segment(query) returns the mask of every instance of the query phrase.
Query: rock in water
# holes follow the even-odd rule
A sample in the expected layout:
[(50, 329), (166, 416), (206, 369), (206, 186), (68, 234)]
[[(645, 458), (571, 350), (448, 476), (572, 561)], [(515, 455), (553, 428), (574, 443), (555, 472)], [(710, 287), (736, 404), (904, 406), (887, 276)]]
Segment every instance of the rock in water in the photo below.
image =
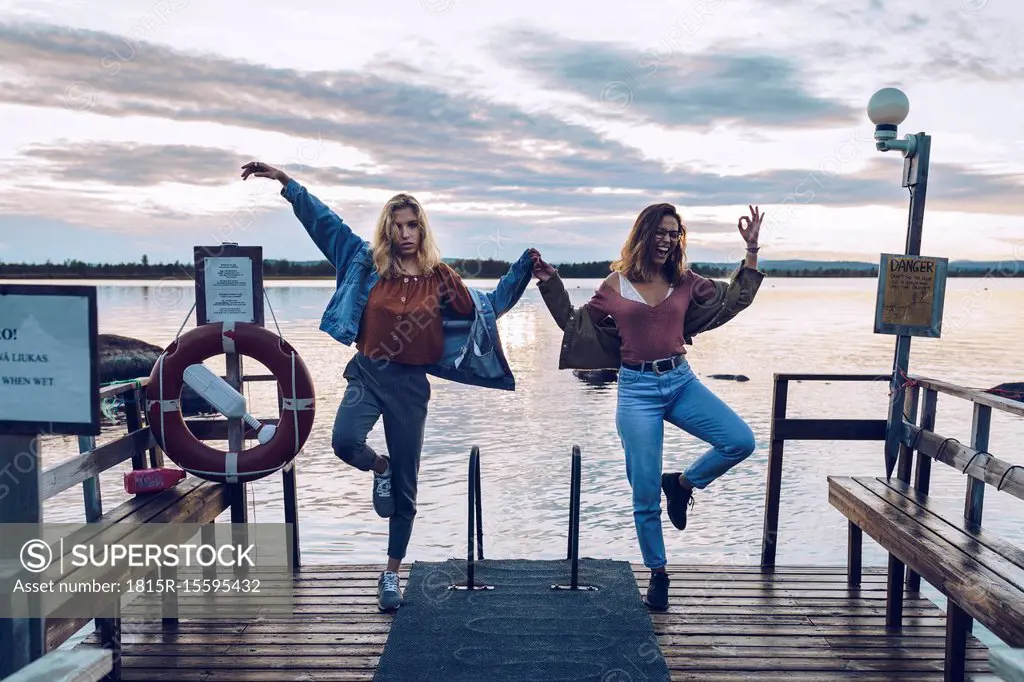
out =
[(986, 392), (1016, 401), (1024, 402), (1024, 382), (1006, 382), (998, 385), (987, 390)]
[[(149, 376), (155, 363), (164, 349), (160, 347), (134, 338), (111, 334), (99, 334), (97, 338), (99, 378), (101, 384), (119, 381), (125, 381)], [(216, 413), (213, 407), (186, 385), (182, 388), (181, 401), (181, 412), (187, 416)]]
[(134, 338), (110, 334), (99, 334), (97, 338), (98, 348), (99, 380), (101, 384), (149, 376), (154, 364), (162, 352), (162, 348)]
[(576, 377), (589, 384), (601, 384), (615, 382), (617, 381), (617, 371), (612, 369), (588, 370), (578, 369), (574, 369), (573, 373)]

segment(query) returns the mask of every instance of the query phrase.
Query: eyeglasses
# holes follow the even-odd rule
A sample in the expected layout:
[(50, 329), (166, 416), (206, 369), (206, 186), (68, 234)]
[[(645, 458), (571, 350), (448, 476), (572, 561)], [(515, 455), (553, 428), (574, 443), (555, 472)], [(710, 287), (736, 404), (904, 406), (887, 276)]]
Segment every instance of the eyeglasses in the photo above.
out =
[(657, 241), (661, 241), (668, 237), (672, 241), (678, 241), (684, 233), (681, 231), (666, 231), (661, 229), (657, 229), (654, 234)]

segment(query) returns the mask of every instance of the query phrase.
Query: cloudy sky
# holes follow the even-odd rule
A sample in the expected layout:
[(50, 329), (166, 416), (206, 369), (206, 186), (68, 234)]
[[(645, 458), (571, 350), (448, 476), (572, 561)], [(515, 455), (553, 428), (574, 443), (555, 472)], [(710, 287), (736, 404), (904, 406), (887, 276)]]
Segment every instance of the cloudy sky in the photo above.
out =
[(877, 88), (896, 85), (908, 93), (912, 109), (899, 134), (924, 131), (934, 136), (923, 253), (955, 259), (1024, 260), (1024, 58), (1016, 46), (1024, 24), (1024, 6), (1014, 0), (633, 0), (629, 3), (604, 0), (333, 0), (0, 0), (0, 261), (40, 261), (190, 260), (193, 246), (231, 241), (263, 245), (266, 258), (320, 258), (271, 180), (239, 180), (240, 165), (253, 158), (284, 167), (366, 238), (383, 202), (397, 191), (413, 192), (425, 204), (445, 256), (511, 258), (533, 245), (555, 262), (614, 258), (638, 211), (657, 200), (677, 204), (688, 225), (691, 260), (738, 260), (743, 247), (735, 223), (752, 203), (767, 211), (761, 257), (877, 260), (879, 253), (903, 251), (909, 194), (901, 185), (902, 158), (875, 151), (865, 105)]

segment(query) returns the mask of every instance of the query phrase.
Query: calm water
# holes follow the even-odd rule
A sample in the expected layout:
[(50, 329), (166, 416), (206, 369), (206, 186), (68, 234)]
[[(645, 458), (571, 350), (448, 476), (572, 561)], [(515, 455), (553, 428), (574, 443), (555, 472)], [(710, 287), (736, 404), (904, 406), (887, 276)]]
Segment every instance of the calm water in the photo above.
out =
[[(433, 560), (465, 555), (467, 459), (472, 445), (481, 447), (486, 555), (492, 557), (559, 558), (565, 551), (570, 454), (573, 444), (580, 444), (584, 458), (580, 547), (583, 555), (639, 560), (621, 449), (614, 426), (616, 387), (590, 387), (556, 366), (560, 334), (532, 284), (517, 307), (499, 322), (502, 340), (519, 385), (515, 393), (470, 387), (435, 379), (422, 461), (419, 511), (408, 558)], [(697, 496), (687, 532), (680, 534), (665, 520), (669, 562), (755, 563), (759, 560), (773, 372), (884, 372), (890, 370), (895, 338), (872, 333), (876, 280), (794, 279), (767, 279), (753, 307), (725, 327), (697, 339), (688, 356), (697, 374), (752, 424), (759, 446), (751, 458)], [(372, 512), (369, 476), (343, 465), (330, 450), (330, 430), (345, 384), (341, 371), (355, 350), (338, 344), (316, 328), (334, 283), (281, 281), (268, 284), (268, 296), (285, 337), (296, 347), (315, 376), (318, 408), (314, 430), (298, 460), (301, 541), (304, 563), (380, 562), (385, 555), (387, 523)], [(974, 387), (1024, 379), (1024, 367), (1016, 347), (1024, 335), (1024, 280), (950, 279), (948, 286), (943, 339), (914, 339), (910, 371)], [(788, 443), (782, 501), (779, 563), (844, 564), (846, 520), (827, 502), (826, 475), (884, 475), (881, 443)], [(100, 332), (133, 336), (165, 347), (173, 338), (194, 300), (190, 281), (180, 282), (98, 282)], [(801, 384), (790, 387), (789, 417), (885, 418), (887, 385)], [(984, 523), (1018, 544), (1024, 544), (1021, 502), (988, 488)], [(990, 451), (1023, 465), (1024, 419), (994, 414)], [(279, 475), (252, 484), (250, 520), (267, 523), (284, 520)], [(940, 396), (937, 432), (969, 441), (971, 409), (966, 401)], [(934, 467), (933, 490), (952, 513), (961, 513), (966, 479), (945, 465)], [(706, 446), (668, 424), (665, 439), (666, 466), (682, 470)], [(82, 521), (81, 491), (78, 487), (47, 502), (45, 512), (48, 521)], [(248, 391), (252, 413), (266, 417), (276, 415), (272, 385), (254, 384)], [(50, 438), (43, 447), (46, 468), (75, 455), (76, 438)], [(119, 471), (103, 476), (103, 502), (108, 509), (126, 498)], [(595, 279), (566, 282), (575, 303), (586, 301), (598, 283)], [(880, 565), (885, 557), (874, 543), (865, 544), (866, 561)], [(711, 373), (742, 373), (749, 383), (707, 379)], [(369, 436), (372, 446), (385, 449), (381, 425)], [(246, 372), (264, 371), (253, 360), (246, 360)], [(123, 432), (105, 429), (101, 444)], [(476, 286), (491, 287), (494, 281), (477, 281)]]

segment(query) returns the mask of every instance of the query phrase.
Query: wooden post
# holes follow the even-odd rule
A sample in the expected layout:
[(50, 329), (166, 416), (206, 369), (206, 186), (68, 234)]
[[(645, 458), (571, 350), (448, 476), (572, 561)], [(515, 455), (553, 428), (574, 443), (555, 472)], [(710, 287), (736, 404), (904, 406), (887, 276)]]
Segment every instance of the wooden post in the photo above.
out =
[[(233, 544), (244, 546), (248, 545), (247, 518), (247, 490), (244, 483), (233, 483), (228, 485)], [(226, 353), (226, 382), (241, 393), (242, 390), (242, 357), (236, 353)], [(239, 453), (245, 448), (244, 440), (245, 426), (241, 418), (228, 419), (228, 443), (229, 451)], [(247, 568), (236, 564), (234, 571), (236, 576), (241, 577), (247, 573)]]
[[(247, 496), (244, 484), (229, 484), (231, 503), (231, 523), (236, 524), (244, 524), (247, 520), (246, 500)], [(226, 353), (225, 357), (226, 367), (226, 382), (241, 393), (242, 391), (242, 357), (236, 353)], [(241, 452), (245, 447), (244, 440), (245, 426), (241, 418), (228, 419), (228, 446), (231, 452)]]
[(773, 572), (776, 564), (779, 511), (781, 493), (784, 441), (778, 437), (776, 430), (776, 422), (786, 418), (788, 395), (788, 380), (780, 378), (776, 375), (774, 381), (772, 417), (769, 458), (767, 469), (767, 476), (762, 544), (761, 568), (762, 572)]
[[(100, 484), (98, 475), (90, 478), (83, 482), (83, 492), (85, 516), (87, 522), (96, 522), (102, 515), (102, 504)], [(95, 448), (96, 444), (95, 436), (78, 436), (80, 454), (86, 454)]]
[[(126, 396), (124, 406), (126, 418), (126, 426), (129, 433), (134, 432), (142, 428), (141, 402), (139, 400), (141, 389), (137, 387), (123, 394)], [(145, 469), (148, 465), (145, 451), (137, 451), (132, 453), (132, 467), (134, 470)]]
[[(971, 447), (978, 452), (987, 453), (989, 445), (992, 410), (990, 406), (975, 403), (972, 422)], [(980, 527), (982, 522), (985, 487), (985, 479), (977, 479), (967, 473), (968, 480), (965, 501), (964, 518), (971, 524)], [(960, 623), (954, 625), (962, 627), (966, 634), (973, 631), (973, 619), (961, 610), (956, 616)], [(947, 619), (947, 630), (949, 635), (950, 622), (952, 618), (952, 612), (948, 610)], [(952, 635), (958, 637), (959, 630), (954, 629)], [(987, 457), (987, 454), (980, 454), (979, 458)], [(947, 642), (947, 657), (949, 647)]]
[[(0, 524), (42, 524), (42, 515), (40, 449), (39, 437), (30, 435), (0, 435)], [(39, 618), (0, 619), (0, 679), (7, 677), (41, 657), (45, 651), (44, 620)], [(20, 561), (19, 547), (4, 546), (0, 551), (0, 555), (16, 569)], [(42, 603), (37, 595), (29, 595), (37, 607)], [(0, 598), (11, 599), (14, 595), (2, 594)]]
[[(90, 478), (82, 483), (84, 508), (86, 521), (90, 523), (98, 521), (102, 514), (102, 503), (100, 483), (98, 475)], [(80, 455), (88, 453), (95, 448), (95, 436), (83, 436), (78, 437)], [(95, 629), (98, 633), (101, 628), (99, 619), (94, 619)]]
[[(193, 246), (195, 271), (196, 325), (229, 321), (264, 325), (262, 246), (241, 246), (233, 242), (225, 242), (217, 246)], [(230, 502), (233, 543), (248, 545), (247, 518), (247, 491), (244, 483), (227, 483)], [(237, 391), (243, 392), (243, 377), (242, 358), (238, 353), (225, 353), (225, 381)], [(245, 447), (245, 426), (241, 418), (227, 419), (229, 452), (240, 453)], [(244, 566), (235, 566), (235, 575), (240, 576), (248, 572)], [(243, 296), (239, 298), (240, 286)]]
[[(297, 511), (297, 495), (296, 462), (298, 455), (282, 469), (283, 500), (285, 524), (291, 527), (291, 548), (290, 558), (292, 571), (298, 570), (301, 566), (301, 555), (299, 535), (299, 527)], [(283, 400), (283, 394), (279, 383), (277, 387), (278, 405), (278, 412), (282, 414)]]
[(853, 586), (860, 586), (862, 575), (862, 529), (851, 521), (848, 521), (848, 585)]
[(110, 650), (112, 658), (112, 669), (108, 676), (103, 678), (103, 682), (120, 682), (122, 671), (122, 641), (121, 618), (121, 605), (120, 600), (116, 599), (102, 609), (101, 617), (96, 619), (99, 625), (101, 648)]
[[(920, 429), (934, 432), (936, 417), (938, 392), (933, 389), (926, 389), (924, 399), (920, 422)], [(929, 494), (931, 466), (932, 459), (923, 453), (918, 452), (914, 486), (916, 490), (925, 495)]]
[(905, 570), (905, 565), (890, 552), (888, 560), (886, 606), (886, 628), (890, 630), (900, 630), (902, 626), (903, 589)]
[[(201, 525), (200, 532), (201, 544), (211, 546), (216, 545), (216, 530), (212, 522)], [(204, 566), (202, 570), (203, 578), (211, 580), (217, 578), (217, 567), (216, 562), (211, 562), (208, 566)]]
[[(916, 468), (914, 474), (914, 488), (923, 495), (928, 495), (930, 487), (930, 478), (932, 459), (918, 450)], [(925, 392), (920, 420), (920, 429), (934, 432), (936, 416), (938, 391), (928, 388)], [(914, 593), (920, 592), (921, 576), (912, 570), (907, 571), (907, 592)]]
[[(992, 408), (986, 405), (974, 404), (974, 411), (972, 424), (971, 447), (975, 450), (981, 452), (987, 452), (989, 442)], [(971, 523), (980, 525), (982, 520), (985, 486), (985, 481), (974, 478), (968, 474), (968, 483), (965, 501), (965, 519)]]
[[(899, 427), (901, 441), (898, 452), (897, 479), (903, 482), (909, 484), (911, 478), (914, 450), (902, 442), (903, 436), (903, 423)], [(904, 398), (903, 415), (903, 421), (912, 424), (916, 424), (920, 397), (920, 387), (915, 385), (907, 388)], [(902, 601), (902, 586), (904, 582), (904, 567), (893, 560), (894, 558), (890, 556), (890, 568), (896, 570), (896, 575), (890, 576), (891, 586), (894, 590), (899, 586), (901, 594), (898, 600)], [(889, 597), (890, 601), (894, 601), (896, 597)], [(893, 613), (894, 618), (898, 617)]]
[[(913, 461), (913, 449), (901, 442), (899, 449), (897, 476), (900, 481), (909, 484), (911, 477)], [(920, 387), (915, 385), (907, 390), (904, 400), (903, 420), (911, 424), (916, 424), (920, 395)], [(901, 431), (900, 435), (901, 441), (903, 437), (901, 424)]]
[(965, 678), (966, 650), (966, 641), (973, 619), (950, 599), (947, 607), (944, 673), (944, 682), (962, 682)]

